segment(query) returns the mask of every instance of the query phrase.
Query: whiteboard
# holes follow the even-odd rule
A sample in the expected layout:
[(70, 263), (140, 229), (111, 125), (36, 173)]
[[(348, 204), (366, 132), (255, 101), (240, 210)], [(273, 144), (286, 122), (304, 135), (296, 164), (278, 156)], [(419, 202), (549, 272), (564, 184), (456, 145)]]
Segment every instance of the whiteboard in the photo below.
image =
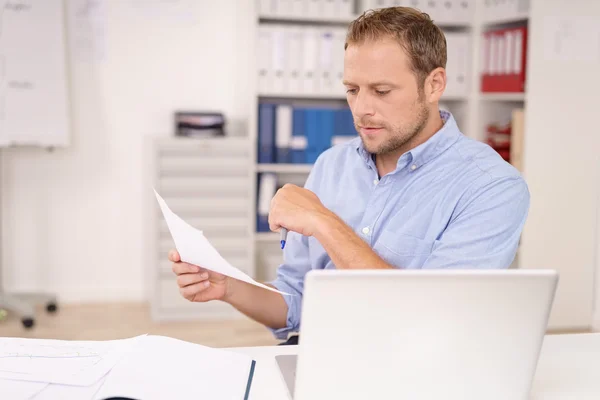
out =
[(30, 146), (61, 147), (69, 145), (69, 120), (67, 95), (68, 91), (66, 63), (65, 11), (63, 0), (0, 0), (0, 147), (24, 145)]

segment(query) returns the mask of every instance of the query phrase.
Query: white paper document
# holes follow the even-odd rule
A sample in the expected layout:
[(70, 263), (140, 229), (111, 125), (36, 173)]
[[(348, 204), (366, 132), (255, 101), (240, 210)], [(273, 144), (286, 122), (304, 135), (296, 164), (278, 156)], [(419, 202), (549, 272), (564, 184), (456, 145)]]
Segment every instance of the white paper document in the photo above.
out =
[(108, 372), (127, 352), (131, 350), (142, 335), (134, 338), (108, 341), (73, 341), (21, 338), (0, 338), (0, 379), (11, 379), (23, 381), (53, 383), (68, 385), (89, 386), (95, 383)]
[(136, 348), (115, 366), (94, 398), (98, 400), (114, 397), (150, 400), (179, 399), (200, 399), (223, 400), (244, 399), (251, 390), (254, 367), (254, 360), (246, 355), (223, 349), (216, 349), (171, 338), (161, 336), (149, 335), (142, 340)]
[(95, 384), (88, 386), (79, 386), (55, 384), (49, 384), (35, 396), (26, 398), (29, 400), (54, 400), (58, 399), (63, 400), (92, 400), (106, 379), (106, 375), (98, 380)]
[(23, 400), (28, 400), (48, 386), (50, 385), (46, 383), (32, 382), (18, 380), (0, 379), (0, 399)]
[(191, 264), (240, 280), (285, 295), (291, 295), (258, 282), (253, 279), (238, 269), (230, 265), (209, 242), (202, 232), (194, 228), (172, 212), (160, 195), (154, 190), (157, 199), (173, 239), (178, 252), (182, 261)]

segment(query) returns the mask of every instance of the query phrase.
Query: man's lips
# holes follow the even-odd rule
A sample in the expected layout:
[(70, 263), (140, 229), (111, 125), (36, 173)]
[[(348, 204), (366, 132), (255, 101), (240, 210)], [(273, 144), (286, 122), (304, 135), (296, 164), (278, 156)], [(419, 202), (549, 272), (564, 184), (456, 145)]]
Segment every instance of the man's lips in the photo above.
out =
[(359, 126), (360, 130), (364, 133), (371, 134), (375, 133), (384, 128), (380, 127), (367, 127)]

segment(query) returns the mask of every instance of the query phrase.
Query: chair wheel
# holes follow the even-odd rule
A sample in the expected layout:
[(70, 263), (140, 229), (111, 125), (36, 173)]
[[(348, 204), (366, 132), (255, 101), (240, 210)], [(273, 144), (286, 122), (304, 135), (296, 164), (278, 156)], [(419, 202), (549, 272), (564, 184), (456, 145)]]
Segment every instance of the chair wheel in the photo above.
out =
[(32, 328), (34, 325), (34, 319), (32, 318), (22, 318), (21, 323), (22, 321), (23, 326), (28, 329)]
[(47, 312), (52, 313), (56, 312), (58, 307), (56, 303), (51, 302), (47, 304), (46, 307)]

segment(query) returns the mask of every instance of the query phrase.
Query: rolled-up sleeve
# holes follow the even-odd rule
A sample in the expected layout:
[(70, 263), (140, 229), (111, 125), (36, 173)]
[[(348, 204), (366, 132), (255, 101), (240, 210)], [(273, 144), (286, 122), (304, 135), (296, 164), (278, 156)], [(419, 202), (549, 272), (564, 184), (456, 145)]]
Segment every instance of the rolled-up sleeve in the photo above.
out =
[[(279, 329), (275, 329), (269, 328), (277, 339), (286, 339), (291, 332), (298, 332), (300, 328), (300, 322), (303, 290), (305, 276), (313, 267), (310, 256), (309, 245), (309, 239), (303, 235), (290, 231), (287, 238), (286, 245), (283, 251), (283, 263), (279, 266), (275, 280), (269, 283), (279, 290), (291, 294), (283, 296), (288, 308), (286, 326)], [(319, 156), (310, 173), (304, 186), (306, 189), (310, 190), (319, 196), (319, 183), (323, 167), (323, 158), (327, 151)]]
[(492, 180), (466, 198), (463, 204), (456, 213), (439, 239), (435, 241), (432, 252), (424, 264), (422, 268), (508, 268), (513, 261), (518, 248), (521, 233), (528, 215), (530, 200), (529, 190), (524, 180), (520, 177), (516, 178), (511, 177), (498, 180)]
[(290, 332), (295, 332), (299, 331), (304, 280), (306, 274), (311, 268), (308, 247), (308, 238), (294, 232), (289, 232), (288, 237), (284, 251), (284, 262), (278, 269), (276, 279), (270, 283), (279, 290), (291, 294), (283, 296), (287, 304), (288, 308), (286, 323), (286, 327), (278, 329), (271, 329), (275, 337), (282, 339), (286, 339)]

